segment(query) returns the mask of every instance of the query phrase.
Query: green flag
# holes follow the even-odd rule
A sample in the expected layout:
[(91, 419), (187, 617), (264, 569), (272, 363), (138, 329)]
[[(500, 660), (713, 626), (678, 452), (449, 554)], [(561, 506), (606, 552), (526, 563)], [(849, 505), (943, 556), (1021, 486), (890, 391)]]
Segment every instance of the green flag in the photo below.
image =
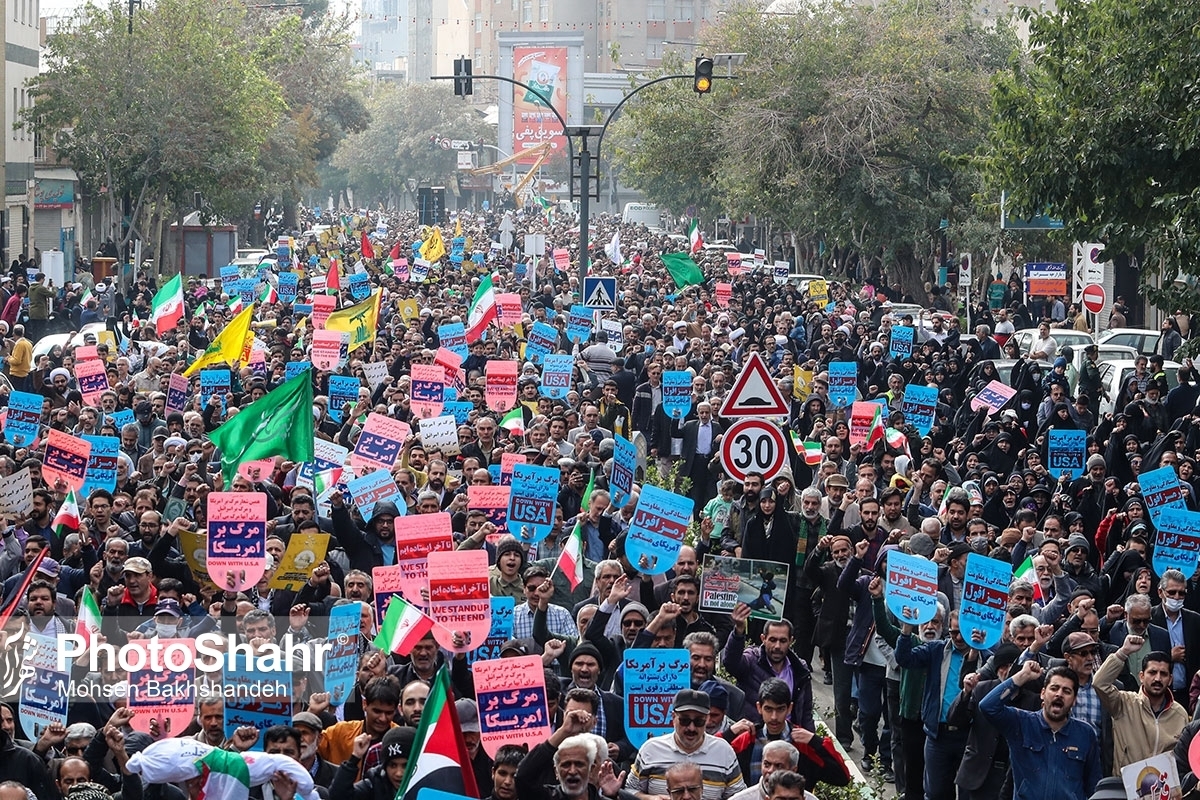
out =
[(310, 372), (305, 371), (273, 390), (263, 397), (247, 406), (210, 434), (210, 439), (221, 452), (222, 472), (228, 489), (239, 464), (278, 455), (295, 462), (314, 461), (313, 393)]
[(677, 285), (681, 289), (691, 285), (701, 285), (705, 282), (703, 275), (698, 265), (688, 254), (680, 252), (662, 254), (661, 258)]

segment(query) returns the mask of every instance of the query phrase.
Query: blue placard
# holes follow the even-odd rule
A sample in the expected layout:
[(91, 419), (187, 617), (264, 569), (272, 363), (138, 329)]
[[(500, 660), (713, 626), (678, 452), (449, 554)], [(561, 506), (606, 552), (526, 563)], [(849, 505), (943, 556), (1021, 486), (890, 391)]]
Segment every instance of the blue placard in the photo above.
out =
[(558, 337), (558, 332), (555, 327), (545, 322), (537, 321), (532, 326), (527, 336), (525, 358), (535, 364), (541, 364), (543, 359), (555, 351)]
[(575, 361), (574, 356), (561, 354), (552, 354), (544, 356), (542, 373), (541, 394), (554, 399), (565, 399), (570, 391)]
[(562, 473), (558, 467), (545, 467), (528, 464), (515, 464), (513, 468), (507, 516), (507, 529), (522, 543), (537, 543), (550, 534), (554, 524)]
[(1047, 467), (1052, 477), (1059, 478), (1064, 474), (1073, 479), (1081, 477), (1085, 471), (1086, 453), (1086, 432), (1081, 430), (1052, 429), (1048, 430), (1047, 448)]
[(365, 300), (371, 293), (369, 277), (366, 273), (354, 272), (349, 277), (349, 289), (352, 296), (355, 300)]
[(234, 265), (228, 265), (220, 267), (220, 276), (222, 292), (231, 295), (237, 291), (237, 284), (240, 279), (240, 272), (238, 266)]
[(475, 408), (473, 403), (464, 401), (444, 402), (442, 411), (443, 415), (449, 414), (453, 414), (458, 425), (463, 425), (469, 423), (469, 415)]
[(343, 413), (344, 405), (348, 402), (352, 407), (357, 404), (361, 382), (359, 378), (353, 376), (331, 375), (329, 379), (328, 417), (335, 423), (340, 425), (343, 421)]
[(235, 657), (231, 659), (237, 667), (227, 667), (224, 672), (225, 707), (224, 714), (225, 735), (228, 740), (239, 727), (252, 726), (259, 730), (260, 736), (251, 750), (262, 751), (263, 745), (261, 733), (276, 725), (290, 725), (291, 718), (292, 676), (290, 670), (267, 671), (248, 667), (247, 659)]
[(236, 291), (244, 308), (251, 305), (257, 300), (257, 289), (259, 281), (255, 278), (241, 278), (236, 285)]
[[(1012, 578), (1012, 564), (971, 552), (967, 557), (966, 570), (964, 575), (960, 616), (960, 625), (963, 638), (973, 648), (979, 650), (991, 649), (1000, 642), (1004, 630), (1008, 599), (1009, 584)], [(972, 638), (976, 630), (983, 632), (982, 642)]]
[(42, 410), (45, 399), (42, 395), (13, 390), (9, 395), (8, 408), (4, 428), (5, 437), (8, 442), (20, 447), (29, 447), (38, 437)]
[(501, 486), (502, 477), (501, 466), (498, 464), (492, 464), (487, 467), (493, 485)]
[(226, 396), (231, 390), (231, 374), (229, 369), (217, 369), (201, 369), (200, 374), (200, 394), (202, 407), (207, 406), (209, 400), (214, 394), (218, 396), (220, 400), (221, 417), (226, 414)]
[(931, 621), (936, 616), (938, 584), (937, 579), (937, 565), (926, 558), (892, 549), (887, 555), (887, 578), (885, 588), (885, 600), (887, 607), (901, 622), (916, 625)]
[(292, 307), (293, 317), (297, 318), (312, 315), (312, 303), (301, 304), (299, 303), (294, 303)]
[(514, 276), (517, 281), (523, 281), (528, 273), (528, 264), (521, 262), (514, 264)]
[(618, 508), (622, 508), (630, 498), (634, 482), (637, 460), (637, 453), (636, 446), (630, 441), (618, 434), (614, 434), (614, 443), (612, 474), (609, 479), (609, 486), (611, 494), (611, 503)]
[(280, 302), (290, 304), (295, 302), (298, 292), (298, 275), (291, 272), (283, 272), (278, 277), (277, 291)]
[(1168, 465), (1164, 467), (1139, 474), (1138, 479), (1146, 510), (1155, 526), (1159, 527), (1159, 515), (1162, 508), (1169, 507), (1183, 510), (1187, 508), (1181, 483), (1173, 466)]
[(1168, 506), (1159, 508), (1159, 519), (1152, 561), (1154, 571), (1161, 577), (1167, 569), (1178, 569), (1189, 579), (1196, 571), (1200, 558), (1200, 512)]
[(469, 357), (469, 352), (464, 323), (449, 323), (441, 325), (437, 329), (440, 345), (457, 354), (464, 360)]
[(593, 328), (593, 311), (579, 304), (575, 304), (571, 308), (568, 318), (566, 331), (568, 339), (572, 342), (577, 344), (586, 341), (591, 337)]
[(80, 500), (86, 500), (95, 489), (115, 490), (117, 479), (117, 463), (121, 440), (117, 437), (81, 434), (80, 438), (91, 443), (91, 447), (85, 481), (78, 494)]
[(625, 733), (633, 747), (640, 747), (653, 736), (664, 735), (672, 731), (672, 706), (675, 694), (681, 690), (691, 688), (691, 669), (689, 652), (684, 649), (628, 648), (621, 654), (625, 712)]
[(515, 599), (511, 597), (498, 597), (494, 596), (490, 598), (491, 608), (491, 627), (487, 638), (484, 643), (477, 648), (466, 653), (466, 659), (469, 665), (479, 661), (493, 660), (501, 657), (501, 648), (505, 642), (513, 637), (513, 620), (515, 608)]
[(684, 538), (695, 502), (689, 497), (684, 497), (651, 485), (644, 485), (628, 531), (626, 550), (628, 561), (640, 572), (650, 575), (665, 573), (673, 567)]
[(349, 481), (345, 484), (354, 504), (358, 509), (364, 520), (370, 520), (378, 503), (387, 501), (395, 504), (400, 516), (406, 516), (407, 505), (390, 473), (386, 470), (380, 469)]
[(662, 375), (661, 393), (663, 410), (670, 417), (677, 420), (683, 419), (692, 408), (692, 374), (687, 371), (664, 371)]
[(914, 344), (914, 336), (915, 332), (913, 328), (905, 326), (895, 326), (891, 329), (890, 344), (890, 353), (893, 358), (902, 359), (912, 355)]
[(297, 362), (291, 361), (285, 364), (285, 381), (290, 380), (304, 372), (312, 369), (312, 364), (308, 361), (301, 361)]
[(829, 388), (829, 395), (831, 403), (837, 408), (847, 408), (855, 401), (857, 388), (857, 362), (832, 362), (828, 364)]
[(120, 409), (108, 415), (113, 422), (119, 432), (124, 426), (135, 422), (135, 416), (132, 409)]
[(928, 435), (934, 423), (938, 394), (937, 388), (914, 384), (910, 384), (905, 389), (901, 409), (906, 421), (918, 430), (921, 436)]
[(324, 690), (330, 694), (330, 701), (333, 706), (340, 706), (349, 698), (354, 686), (359, 661), (358, 646), (360, 639), (361, 602), (354, 602), (335, 606), (330, 610), (327, 642), (332, 646), (325, 659)]
[(451, 246), (449, 259), (452, 263), (461, 264), (464, 260), (465, 237), (455, 237), (451, 239)]

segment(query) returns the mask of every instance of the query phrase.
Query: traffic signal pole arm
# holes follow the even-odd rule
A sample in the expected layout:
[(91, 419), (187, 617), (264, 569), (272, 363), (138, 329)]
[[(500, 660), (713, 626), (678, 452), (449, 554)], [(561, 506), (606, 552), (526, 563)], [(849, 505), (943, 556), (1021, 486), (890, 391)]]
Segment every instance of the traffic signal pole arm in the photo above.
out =
[(664, 76), (651, 80), (639, 85), (623, 97), (609, 113), (597, 138), (596, 152), (598, 158), (601, 150), (604, 136), (610, 124), (627, 101), (631, 99), (642, 90), (656, 84), (672, 80), (693, 79), (694, 75), (685, 75), (681, 74)]

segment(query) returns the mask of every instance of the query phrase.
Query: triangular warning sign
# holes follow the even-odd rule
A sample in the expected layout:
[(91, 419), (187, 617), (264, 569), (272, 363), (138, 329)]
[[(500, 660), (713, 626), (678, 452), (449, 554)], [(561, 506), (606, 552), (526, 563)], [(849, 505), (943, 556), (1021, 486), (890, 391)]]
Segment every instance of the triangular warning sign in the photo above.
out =
[(736, 380), (729, 396), (720, 410), (720, 416), (727, 418), (765, 416), (784, 416), (788, 414), (789, 405), (771, 378), (768, 370), (759, 353), (751, 352)]
[(601, 280), (596, 280), (590, 296), (585, 300), (585, 305), (594, 309), (610, 309), (615, 308), (615, 303), (608, 290), (605, 282)]

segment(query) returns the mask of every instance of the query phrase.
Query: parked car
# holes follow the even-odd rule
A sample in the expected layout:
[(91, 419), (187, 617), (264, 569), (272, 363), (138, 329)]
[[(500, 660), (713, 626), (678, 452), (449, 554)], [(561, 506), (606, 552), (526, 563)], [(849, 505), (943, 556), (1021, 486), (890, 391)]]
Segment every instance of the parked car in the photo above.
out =
[(34, 344), (33, 353), (35, 361), (40, 356), (49, 354), (54, 346), (65, 347), (70, 346), (75, 347), (97, 343), (97, 333), (106, 330), (106, 323), (91, 323), (86, 325), (72, 337), (70, 333), (50, 334), (41, 338)]
[(1136, 328), (1111, 328), (1101, 333), (1096, 342), (1132, 347), (1140, 353), (1148, 356), (1157, 352), (1161, 331)]
[[(1090, 333), (1067, 329), (1051, 329), (1050, 334), (1057, 344), (1060, 351), (1067, 345), (1073, 348), (1080, 348), (1096, 342)], [(1014, 341), (1022, 354), (1029, 354), (1031, 346), (1037, 334), (1037, 328), (1027, 328), (1014, 333), (1010, 340)]]
[[(1100, 343), (1098, 347), (1098, 356), (1097, 360), (1102, 366), (1105, 362), (1116, 361), (1134, 360), (1140, 354), (1134, 348), (1125, 346)], [(1069, 351), (1067, 373), (1072, 396), (1078, 392), (1078, 377), (1086, 356), (1085, 348), (1070, 346)]]
[[(1097, 413), (1101, 415), (1116, 412), (1116, 399), (1124, 382), (1135, 373), (1136, 362), (1133, 358), (1128, 360), (1112, 361), (1105, 362), (1101, 369), (1102, 382), (1108, 396), (1101, 399)], [(1178, 386), (1178, 370), (1181, 364), (1174, 361), (1165, 361), (1163, 368), (1168, 386), (1168, 390)]]

